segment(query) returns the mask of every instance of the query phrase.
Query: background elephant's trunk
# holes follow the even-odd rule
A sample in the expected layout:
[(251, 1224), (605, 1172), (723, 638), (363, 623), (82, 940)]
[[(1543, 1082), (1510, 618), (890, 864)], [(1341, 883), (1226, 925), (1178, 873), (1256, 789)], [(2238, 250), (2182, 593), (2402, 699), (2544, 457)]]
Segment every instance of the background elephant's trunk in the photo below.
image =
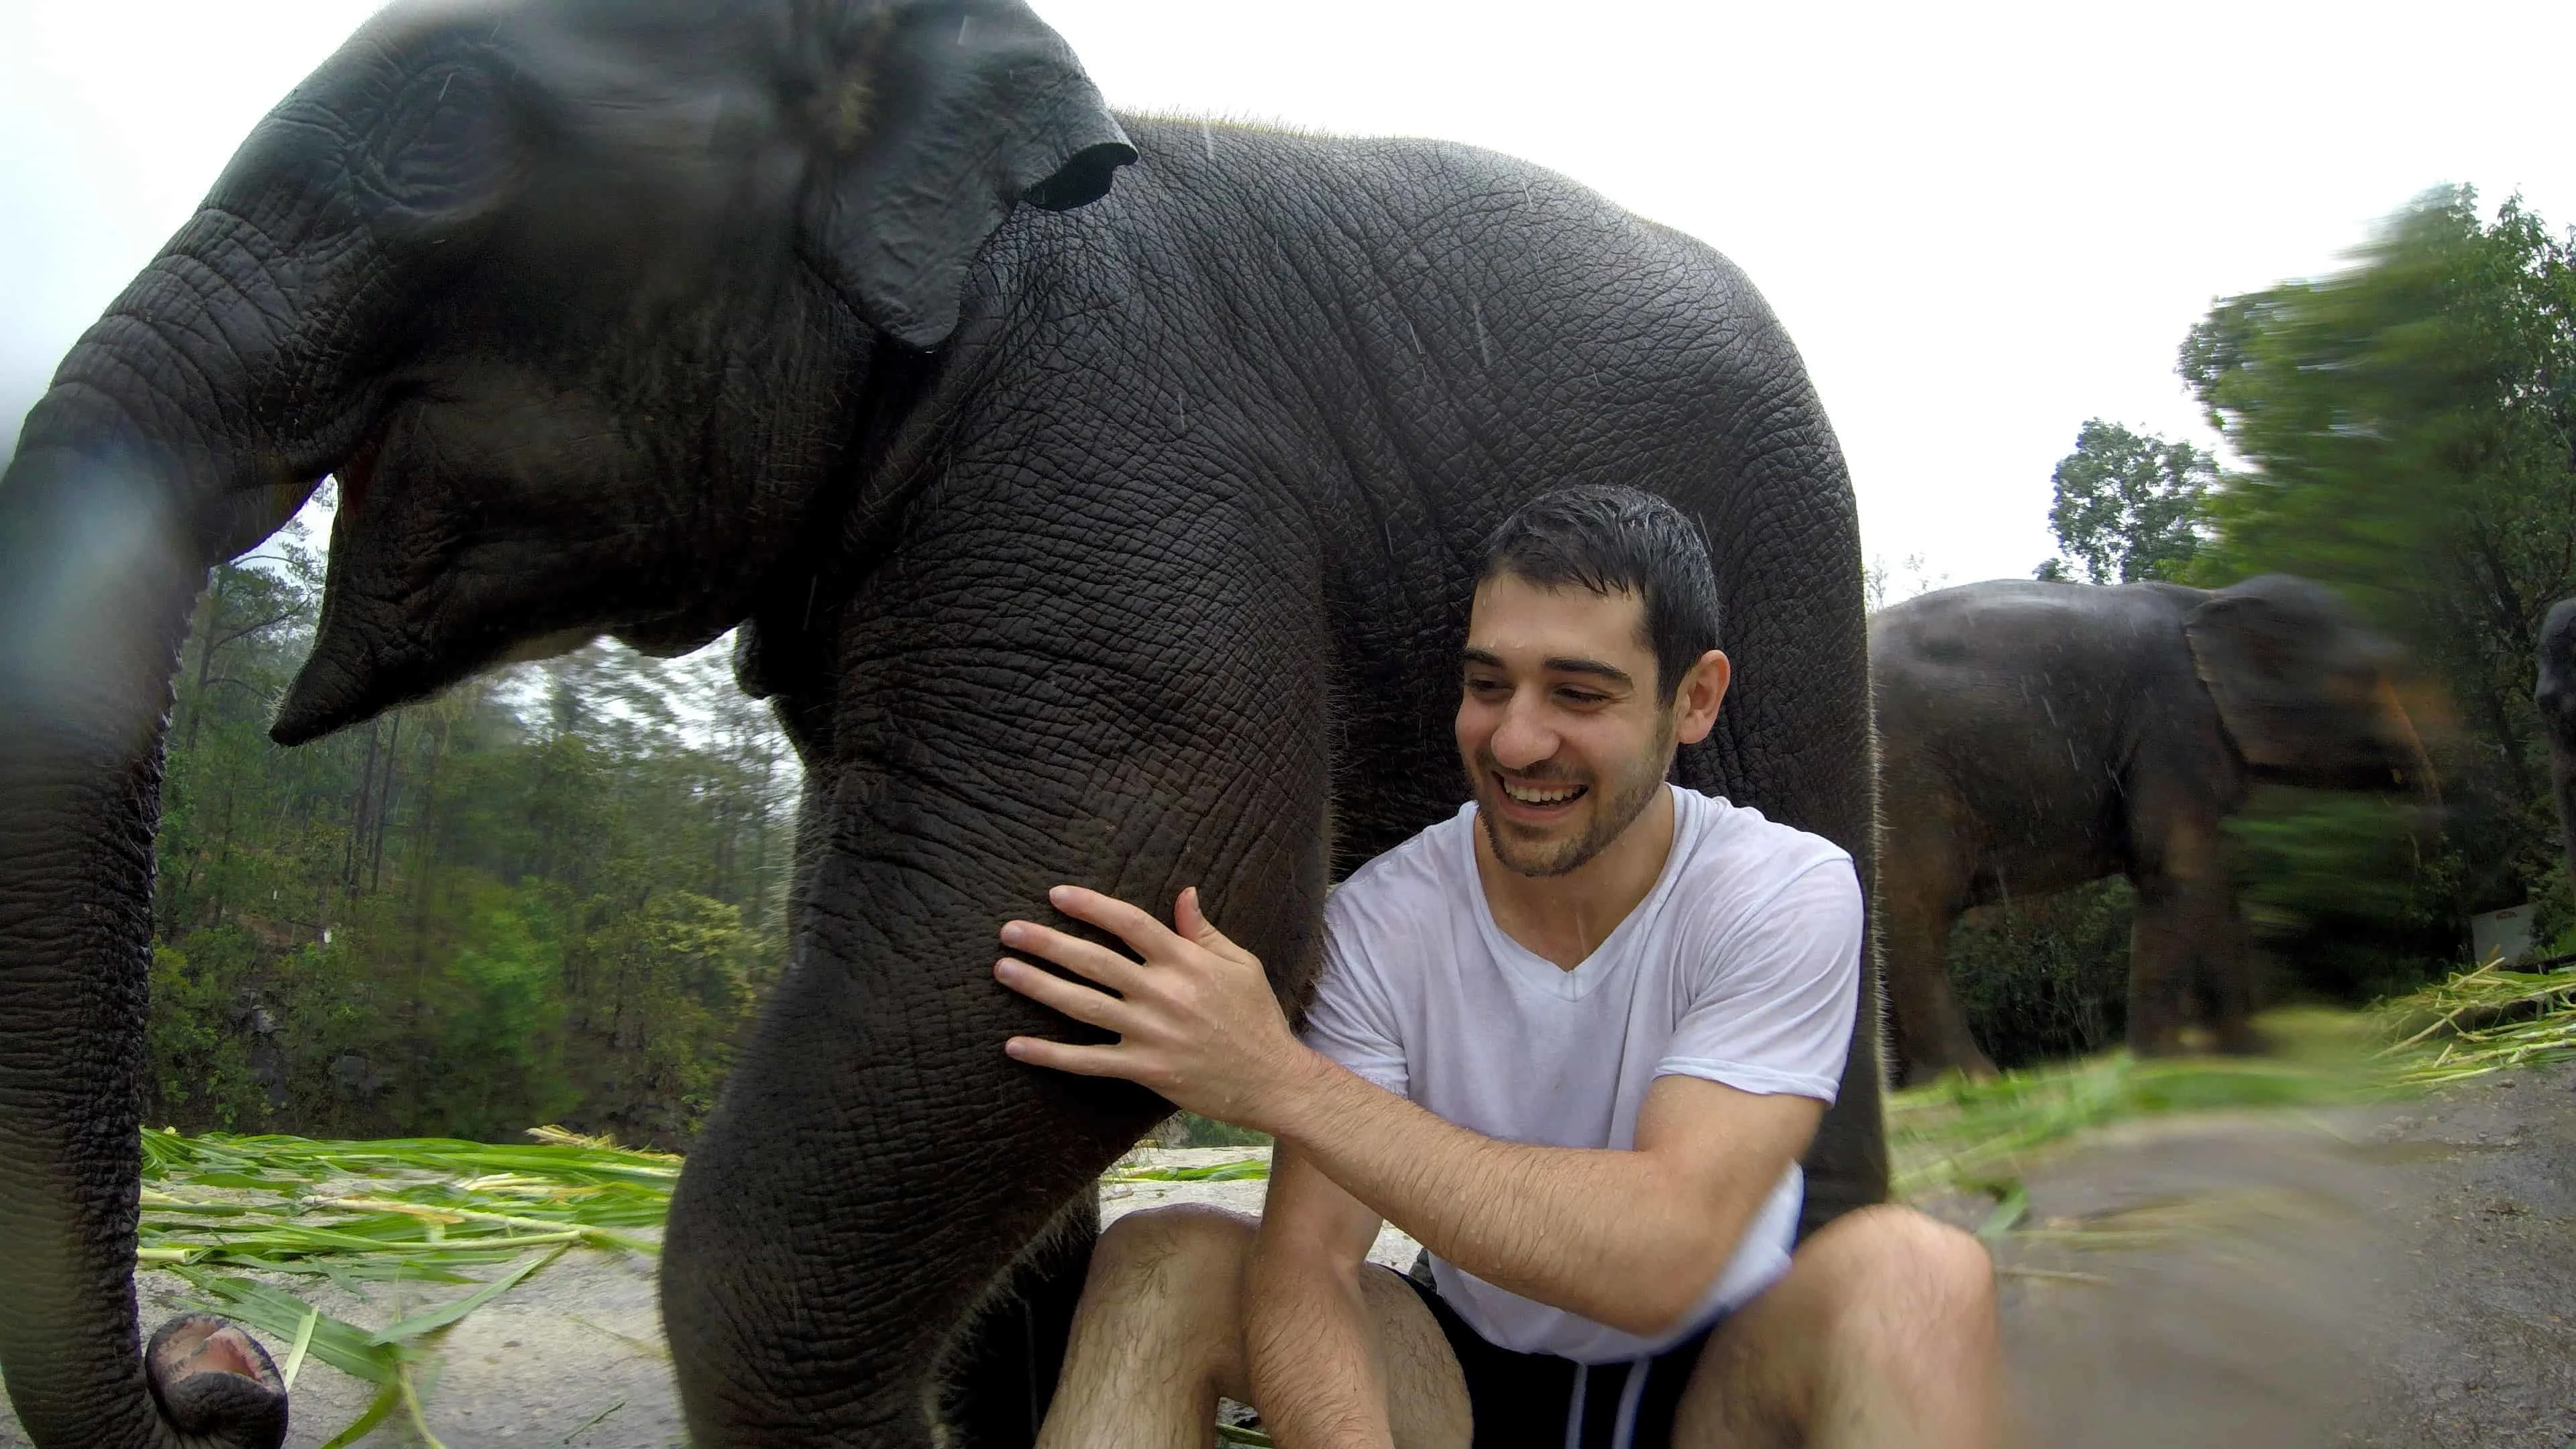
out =
[(2393, 738), (2393, 748), (2400, 761), (2401, 783), (2417, 796), (2420, 806), (2437, 821), (2444, 806), (2437, 771), (2416, 719), (2423, 709), (2409, 710), (2393, 685), (2383, 680), (2379, 692), (2387, 730)]
[[(230, 1374), (154, 1382), (140, 1354), (133, 1282), (140, 1163), (138, 1129), (163, 735), (179, 647), (208, 563), (269, 532), (312, 488), (241, 452), (209, 446), (214, 405), (238, 373), (160, 343), (129, 309), (144, 283), (76, 349), (29, 420), (0, 485), (0, 1244), (0, 1368), (21, 1420), (38, 1445), (274, 1444), (284, 1431), (284, 1402), (273, 1386)], [(166, 394), (137, 378), (188, 379)]]
[(2398, 783), (2411, 793), (2415, 806), (2409, 813), (2410, 831), (2419, 855), (2428, 857), (2438, 849), (2447, 823), (2447, 812), (2432, 749), (2425, 736), (2447, 740), (2447, 714), (2436, 696), (2422, 689), (2407, 691), (2417, 697), (2411, 709), (2398, 689), (2383, 678), (2378, 694), (2392, 753), (2399, 763), (2396, 768)]

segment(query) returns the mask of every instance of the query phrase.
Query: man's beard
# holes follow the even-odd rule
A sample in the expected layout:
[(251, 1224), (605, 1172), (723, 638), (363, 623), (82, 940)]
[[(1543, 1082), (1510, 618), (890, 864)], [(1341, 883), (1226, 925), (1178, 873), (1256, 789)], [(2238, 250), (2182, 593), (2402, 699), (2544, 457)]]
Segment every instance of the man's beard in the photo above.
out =
[[(1588, 791), (1596, 803), (1588, 829), (1572, 839), (1541, 843), (1521, 843), (1508, 839), (1493, 809), (1479, 807), (1480, 822), (1495, 856), (1507, 869), (1531, 879), (1563, 876), (1581, 868), (1621, 836), (1648, 807), (1664, 784), (1674, 736), (1670, 725), (1661, 730), (1649, 755), (1610, 783), (1615, 787), (1605, 797), (1596, 781)], [(1486, 754), (1474, 762), (1477, 795), (1500, 790), (1498, 765)]]

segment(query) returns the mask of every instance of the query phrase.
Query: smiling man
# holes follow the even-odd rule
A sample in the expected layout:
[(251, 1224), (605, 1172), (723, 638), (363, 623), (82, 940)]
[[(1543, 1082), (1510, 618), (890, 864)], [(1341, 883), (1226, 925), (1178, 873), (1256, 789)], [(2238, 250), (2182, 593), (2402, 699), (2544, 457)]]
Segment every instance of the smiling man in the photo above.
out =
[[(1010, 1054), (1041, 1066), (1139, 1081), (1191, 1110), (1273, 1134), (1278, 1146), (1261, 1221), (1189, 1207), (1130, 1214), (1098, 1244), (1043, 1446), (1205, 1446), (1217, 1394), (1255, 1403), (1280, 1445), (1980, 1446), (1996, 1439), (1998, 1368), (1990, 1265), (1975, 1239), (1896, 1207), (1861, 1210), (1796, 1243), (1803, 1152), (1841, 1076), (1855, 1013), (1863, 908), (1850, 857), (1827, 841), (1667, 782), (1676, 748), (1708, 735), (1731, 681), (1706, 550), (1685, 517), (1641, 491), (1589, 486), (1536, 498), (1492, 536), (1463, 648), (1456, 739), (1474, 797), (1460, 812), (1356, 871), (1328, 900), (1325, 970), (1301, 1040), (1289, 1032), (1257, 961), (1215, 930), (1184, 891), (1171, 930), (1140, 909), (1085, 890), (1059, 888), (1055, 906), (1122, 938), (1142, 961), (1026, 921), (1003, 928), (1005, 946), (1065, 966), (1104, 991), (1004, 958), (1002, 983), (1120, 1037), (1098, 1047), (1013, 1038)], [(1406, 1277), (1364, 1261), (1384, 1219), (1426, 1245), (1428, 1270)]]

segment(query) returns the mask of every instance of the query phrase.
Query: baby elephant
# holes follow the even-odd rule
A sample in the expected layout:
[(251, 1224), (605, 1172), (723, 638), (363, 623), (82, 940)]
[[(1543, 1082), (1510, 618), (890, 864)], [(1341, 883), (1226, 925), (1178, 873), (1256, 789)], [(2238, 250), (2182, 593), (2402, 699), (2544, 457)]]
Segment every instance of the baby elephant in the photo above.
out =
[(2101, 586), (1998, 580), (1938, 591), (1880, 611), (1871, 621), (1872, 678), (1881, 755), (1884, 971), (1907, 1082), (1926, 1081), (1952, 1068), (1987, 1077), (1994, 1067), (1974, 1041), (1945, 974), (1946, 943), (1956, 917), (1972, 906), (2060, 890), (2119, 872), (2136, 887), (2128, 1020), (2130, 1045), (2141, 1053), (2172, 1053), (2196, 1004), (2223, 1050), (2251, 1048), (2249, 954), (2221, 847), (2220, 822), (2263, 780), (2326, 788), (2435, 790), (2425, 750), (2391, 683), (2397, 652), (2316, 583), (2269, 574), (2215, 592), (2160, 583)]

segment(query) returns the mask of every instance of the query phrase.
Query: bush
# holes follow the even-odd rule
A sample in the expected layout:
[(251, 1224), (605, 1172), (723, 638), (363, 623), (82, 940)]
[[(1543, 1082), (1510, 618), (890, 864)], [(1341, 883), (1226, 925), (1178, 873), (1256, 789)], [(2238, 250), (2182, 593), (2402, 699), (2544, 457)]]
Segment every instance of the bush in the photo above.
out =
[(1953, 930), (1947, 959), (1950, 979), (1976, 1040), (1999, 1067), (2020, 1067), (2048, 1058), (2083, 1055), (2115, 1045), (2124, 1037), (2132, 892), (2126, 880), (2114, 877), (2048, 896), (2020, 898), (1967, 913)]

